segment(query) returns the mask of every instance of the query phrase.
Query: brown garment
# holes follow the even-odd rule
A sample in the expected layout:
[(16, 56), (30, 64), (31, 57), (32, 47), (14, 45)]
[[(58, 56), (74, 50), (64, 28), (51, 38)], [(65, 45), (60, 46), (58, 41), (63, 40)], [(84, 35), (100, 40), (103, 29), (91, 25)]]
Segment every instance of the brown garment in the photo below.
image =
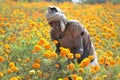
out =
[(82, 57), (77, 61), (80, 62), (84, 59), (84, 58), (89, 56), (90, 55), (96, 54), (95, 53), (95, 51), (92, 43), (90, 39), (90, 36), (88, 32), (83, 26), (83, 25), (78, 22), (79, 21), (72, 20), (67, 22), (69, 23), (67, 24), (64, 32), (60, 31), (58, 32), (57, 30), (57, 32), (52, 29), (51, 28), (50, 34), (51, 32), (51, 39), (54, 40), (58, 40), (59, 42), (59, 44), (55, 46), (57, 46), (57, 51), (59, 54), (59, 47), (62, 47), (69, 48), (73, 54), (80, 53)]

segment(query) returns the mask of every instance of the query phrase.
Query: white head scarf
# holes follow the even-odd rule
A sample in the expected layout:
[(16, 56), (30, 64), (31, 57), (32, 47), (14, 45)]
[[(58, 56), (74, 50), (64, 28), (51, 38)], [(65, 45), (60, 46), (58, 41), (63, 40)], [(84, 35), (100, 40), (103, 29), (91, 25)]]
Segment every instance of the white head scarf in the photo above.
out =
[[(46, 13), (46, 18), (49, 23), (52, 21), (60, 21), (60, 23), (61, 31), (64, 32), (65, 30), (65, 25), (67, 24), (67, 20), (63, 12), (60, 8), (54, 6), (50, 6), (49, 8), (48, 6), (48, 9)], [(53, 12), (53, 9), (57, 11)]]

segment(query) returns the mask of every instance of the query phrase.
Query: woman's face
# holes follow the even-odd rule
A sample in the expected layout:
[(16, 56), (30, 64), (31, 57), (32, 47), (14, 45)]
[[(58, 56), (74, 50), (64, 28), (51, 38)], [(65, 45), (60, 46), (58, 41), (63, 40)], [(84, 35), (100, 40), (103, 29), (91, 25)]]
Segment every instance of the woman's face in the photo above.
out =
[(48, 24), (56, 31), (60, 31), (61, 29), (60, 25), (60, 21), (53, 21)]

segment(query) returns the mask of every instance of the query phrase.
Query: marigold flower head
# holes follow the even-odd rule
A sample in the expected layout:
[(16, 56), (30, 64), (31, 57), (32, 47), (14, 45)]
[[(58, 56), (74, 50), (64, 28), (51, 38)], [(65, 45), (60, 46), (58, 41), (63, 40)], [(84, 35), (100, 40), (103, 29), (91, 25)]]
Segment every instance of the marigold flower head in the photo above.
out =
[(72, 53), (68, 53), (67, 55), (68, 59), (73, 59), (73, 54)]
[(87, 57), (91, 60), (95, 59), (94, 58), (94, 57), (95, 56), (91, 55)]
[(45, 38), (40, 38), (39, 43), (38, 41), (38, 45), (40, 45), (40, 46), (44, 44), (45, 42), (46, 44), (46, 42)]
[(14, 62), (10, 62), (9, 65), (10, 69), (12, 67), (15, 67), (15, 63)]
[(82, 68), (89, 65), (90, 63), (90, 59), (89, 58), (85, 58), (85, 60), (84, 58), (80, 64), (80, 68), (81, 66)]
[(69, 78), (63, 78), (63, 80), (69, 80)]
[(67, 65), (67, 69), (74, 70), (74, 64), (72, 63)]
[(79, 76), (79, 77), (76, 78), (76, 80), (83, 80), (83, 78)]
[(36, 64), (37, 63), (40, 63), (40, 59), (36, 58), (38, 59), (35, 59)]
[(110, 65), (113, 66), (116, 64), (116, 61), (112, 59), (110, 61)]
[(14, 66), (10, 68), (12, 69), (11, 70), (15, 72), (19, 71), (18, 70), (18, 68)]
[(35, 70), (30, 70), (29, 73), (31, 75), (35, 74)]
[(85, 73), (84, 68), (79, 68), (79, 70), (77, 70), (81, 73), (84, 73), (84, 71)]
[(4, 57), (0, 56), (0, 62), (4, 62)]
[(105, 61), (104, 57), (100, 57), (98, 62), (100, 63), (98, 64), (104, 64), (105, 62)]
[(68, 55), (68, 50), (64, 48), (62, 48), (61, 46), (60, 51), (61, 49), (60, 54), (62, 57), (66, 57), (67, 53)]
[(77, 74), (72, 74), (71, 77), (73, 80), (76, 80), (78, 76)]
[(39, 63), (35, 63), (31, 65), (33, 66), (32, 67), (36, 69), (40, 68), (40, 64)]
[(56, 63), (58, 64), (55, 64), (56, 69), (57, 68), (60, 68), (60, 64)]
[(54, 44), (58, 44), (58, 41), (56, 40), (53, 41)]
[(107, 75), (102, 75), (102, 77), (103, 79), (107, 78)]
[(16, 77), (11, 77), (10, 80), (18, 80), (18, 78)]
[(37, 51), (41, 49), (41, 46), (37, 45), (35, 45), (34, 49)]
[(50, 49), (50, 44), (49, 43), (45, 43), (44, 46), (44, 47), (46, 50)]
[(1, 71), (0, 74), (0, 78), (4, 76), (4, 75)]
[(8, 69), (7, 72), (8, 74), (12, 74), (10, 73), (14, 72), (10, 69)]
[(45, 52), (43, 56), (47, 58), (50, 58), (51, 56), (52, 55), (48, 52)]
[(61, 78), (57, 79), (60, 80), (64, 80)]
[(78, 59), (82, 56), (78, 53), (74, 55), (76, 56), (75, 57)]

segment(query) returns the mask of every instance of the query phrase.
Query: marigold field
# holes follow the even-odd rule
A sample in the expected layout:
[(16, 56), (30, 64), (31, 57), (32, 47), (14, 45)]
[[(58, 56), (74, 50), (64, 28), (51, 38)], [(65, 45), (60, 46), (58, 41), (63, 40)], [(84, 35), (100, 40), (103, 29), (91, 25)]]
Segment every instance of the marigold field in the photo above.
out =
[[(120, 4), (114, 5), (113, 4), (109, 2), (102, 4), (96, 4), (92, 5), (88, 4), (75, 4), (67, 2), (62, 3), (42, 2), (31, 2), (33, 3), (25, 2), (12, 2), (8, 0), (0, 3), (0, 80), (68, 80), (68, 77), (70, 77), (74, 80), (120, 80)], [(88, 56), (90, 57), (86, 58), (79, 64), (75, 61), (74, 63), (67, 64), (67, 58), (71, 59), (75, 56), (76, 59), (80, 58), (79, 54), (74, 55), (69, 51), (71, 50), (61, 47), (60, 49), (61, 51), (59, 55), (55, 53), (55, 44), (59, 43), (57, 42), (59, 41), (53, 41), (53, 43), (50, 39), (49, 32), (50, 27), (47, 22), (45, 18), (45, 14), (48, 6), (50, 6), (51, 5), (57, 6), (59, 7), (63, 10), (65, 14), (68, 19), (74, 19), (79, 20), (79, 22), (83, 24), (88, 30), (91, 36), (92, 41), (94, 44), (98, 57), (98, 61), (100, 65), (101, 66), (89, 66), (90, 60), (92, 60), (94, 56)]]

